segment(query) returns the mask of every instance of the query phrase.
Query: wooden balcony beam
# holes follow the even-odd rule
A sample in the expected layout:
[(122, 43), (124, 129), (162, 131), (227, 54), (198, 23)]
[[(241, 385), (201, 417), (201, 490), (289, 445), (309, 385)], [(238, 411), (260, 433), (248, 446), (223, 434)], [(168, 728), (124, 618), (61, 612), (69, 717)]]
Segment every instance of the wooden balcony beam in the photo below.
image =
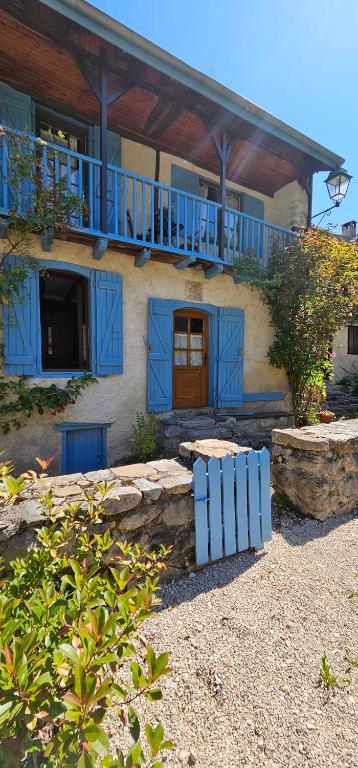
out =
[(146, 248), (142, 248), (139, 252), (135, 258), (135, 262), (134, 263), (135, 267), (140, 268), (141, 268), (149, 261), (151, 257), (151, 253), (150, 249)]

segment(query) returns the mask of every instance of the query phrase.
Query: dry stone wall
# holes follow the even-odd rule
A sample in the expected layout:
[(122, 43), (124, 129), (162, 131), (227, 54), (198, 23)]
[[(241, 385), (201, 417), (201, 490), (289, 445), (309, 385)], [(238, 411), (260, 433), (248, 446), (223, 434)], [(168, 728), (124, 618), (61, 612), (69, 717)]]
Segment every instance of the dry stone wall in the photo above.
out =
[(352, 511), (358, 507), (358, 419), (354, 419), (298, 429), (274, 430), (272, 434), (272, 481), (276, 492), (283, 495), (304, 514), (323, 520), (332, 516)]
[[(5, 505), (0, 512), (0, 552), (6, 563), (18, 556), (23, 556), (36, 538), (36, 531), (45, 521), (37, 496), (51, 488), (56, 504), (61, 508), (66, 502), (82, 502), (84, 490), (96, 494), (96, 484), (105, 481), (113, 483), (102, 502), (103, 510), (101, 531), (109, 529), (114, 541), (131, 541), (153, 548), (160, 544), (175, 546), (168, 562), (167, 578), (177, 576), (194, 565), (194, 516), (192, 492), (192, 472), (177, 459), (152, 461), (146, 464), (135, 464), (87, 473), (44, 478), (31, 485), (22, 495), (21, 501), (14, 505)], [(116, 543), (108, 554), (109, 559), (117, 550)]]

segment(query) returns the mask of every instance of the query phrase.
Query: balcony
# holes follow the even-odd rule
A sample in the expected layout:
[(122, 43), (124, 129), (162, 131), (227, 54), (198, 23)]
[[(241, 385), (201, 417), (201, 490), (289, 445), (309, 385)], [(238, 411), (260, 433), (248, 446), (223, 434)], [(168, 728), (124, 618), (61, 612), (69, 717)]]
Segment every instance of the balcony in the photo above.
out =
[[(196, 264), (201, 265), (208, 277), (223, 271), (231, 272), (233, 264), (245, 254), (254, 254), (262, 266), (266, 266), (274, 244), (286, 245), (297, 236), (294, 232), (230, 208), (141, 176), (119, 167), (108, 165), (106, 171), (106, 229), (101, 228), (103, 205), (101, 211), (102, 161), (56, 145), (45, 143), (20, 132), (15, 132), (24, 152), (35, 149), (39, 156), (43, 186), (63, 180), (67, 188), (78, 195), (85, 203), (85, 212), (72, 221), (69, 235), (87, 240), (89, 235), (93, 240), (95, 257), (99, 258), (107, 246), (130, 249), (136, 253), (136, 265), (141, 266), (150, 258), (174, 263), (178, 269)], [(8, 161), (11, 148), (6, 129), (1, 133), (0, 160), (0, 215), (7, 217), (12, 207), (13, 196), (8, 175)], [(27, 183), (21, 193), (17, 214), (26, 211)]]

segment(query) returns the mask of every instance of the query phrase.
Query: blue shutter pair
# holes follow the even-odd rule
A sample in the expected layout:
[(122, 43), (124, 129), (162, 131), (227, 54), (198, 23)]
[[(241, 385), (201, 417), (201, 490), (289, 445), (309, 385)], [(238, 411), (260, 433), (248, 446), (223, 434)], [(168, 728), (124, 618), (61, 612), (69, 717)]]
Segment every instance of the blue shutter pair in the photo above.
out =
[[(149, 299), (148, 332), (148, 412), (165, 412), (171, 410), (173, 382), (172, 376), (173, 362), (173, 309), (180, 307), (180, 303), (156, 299)], [(210, 361), (214, 368), (214, 377), (217, 381), (217, 400), (213, 405), (221, 408), (238, 407), (242, 404), (243, 386), (244, 311), (237, 308), (217, 308), (214, 314), (215, 322), (209, 325), (212, 332), (218, 334), (218, 356)]]
[[(54, 262), (47, 262), (41, 266), (53, 269), (70, 269), (86, 276), (90, 279), (90, 322), (91, 372), (96, 375), (122, 374), (123, 369), (122, 290), (122, 279), (119, 274), (94, 270), (73, 269), (73, 265)], [(39, 272), (28, 267), (26, 277), (18, 295), (14, 294), (11, 302), (4, 307), (4, 334), (5, 374), (39, 376), (43, 375), (41, 363), (41, 338), (40, 319)], [(8, 256), (6, 260), (6, 266), (21, 266), (24, 262), (20, 257)], [(45, 371), (45, 375), (55, 378), (58, 374)], [(69, 371), (68, 375), (74, 372)]]

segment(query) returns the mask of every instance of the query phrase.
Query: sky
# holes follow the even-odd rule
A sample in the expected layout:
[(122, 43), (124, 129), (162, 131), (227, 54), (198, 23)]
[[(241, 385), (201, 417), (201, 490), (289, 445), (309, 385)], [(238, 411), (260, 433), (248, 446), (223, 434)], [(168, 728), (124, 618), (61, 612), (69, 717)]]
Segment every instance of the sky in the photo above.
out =
[[(338, 225), (358, 217), (358, 0), (250, 0), (165, 0), (91, 0), (94, 5), (182, 60), (252, 101), (346, 159), (345, 167), (353, 177), (346, 197), (341, 206), (324, 219), (323, 224)], [(324, 181), (327, 174), (316, 174), (314, 185), (313, 214), (328, 207), (330, 202)]]

